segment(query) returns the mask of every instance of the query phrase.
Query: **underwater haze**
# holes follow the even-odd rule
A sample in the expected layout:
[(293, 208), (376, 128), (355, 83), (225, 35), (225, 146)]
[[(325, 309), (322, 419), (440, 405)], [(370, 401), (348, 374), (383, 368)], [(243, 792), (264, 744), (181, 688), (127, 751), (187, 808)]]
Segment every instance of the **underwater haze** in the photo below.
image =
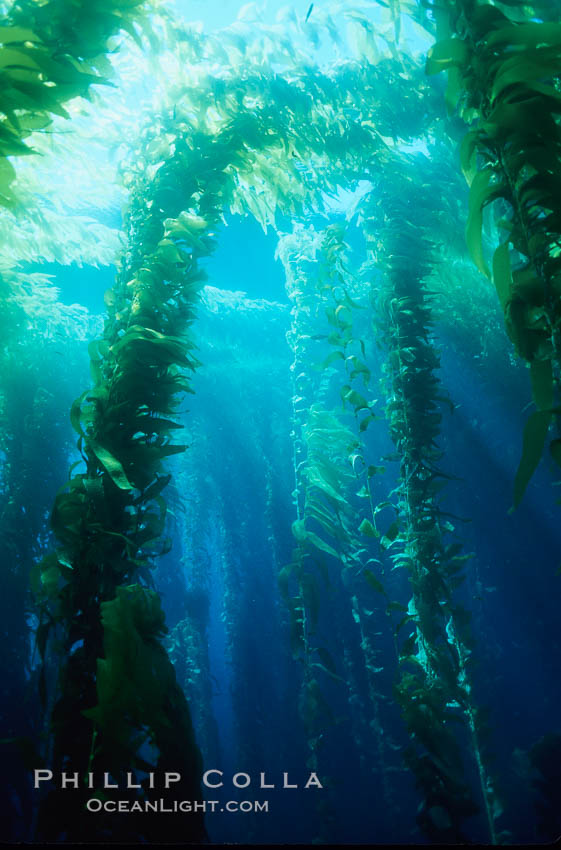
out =
[(19, 0), (0, 4), (0, 561), (4, 574), (1, 597), (2, 841), (35, 844), (541, 844), (561, 836), (560, 635), (561, 279), (561, 4), (558, 0), (365, 0), (243, 4), (236, 0)]

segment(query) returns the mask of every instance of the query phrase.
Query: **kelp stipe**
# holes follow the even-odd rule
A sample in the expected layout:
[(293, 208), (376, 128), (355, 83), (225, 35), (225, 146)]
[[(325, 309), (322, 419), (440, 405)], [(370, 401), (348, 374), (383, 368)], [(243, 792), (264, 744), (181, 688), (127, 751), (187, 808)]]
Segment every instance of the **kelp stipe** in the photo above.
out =
[(482, 754), (480, 717), (473, 701), (469, 661), (472, 650), (468, 613), (454, 599), (454, 589), (463, 581), (460, 572), (466, 559), (459, 543), (446, 544), (445, 535), (454, 529), (439, 504), (440, 478), (445, 477), (437, 465), (442, 455), (436, 444), (442, 417), (437, 407), (447, 400), (435, 374), (439, 361), (432, 337), (431, 295), (425, 282), (434, 260), (431, 236), (435, 213), (428, 190), (436, 176), (430, 167), (426, 176), (410, 162), (395, 160), (386, 172), (392, 175), (391, 192), (381, 183), (364, 204), (361, 215), (378, 264), (387, 279), (380, 291), (373, 285), (372, 297), (380, 312), (377, 328), (387, 349), (387, 413), (390, 432), (400, 460), (400, 480), (397, 490), (398, 523), (391, 537), (385, 541), (395, 568), (407, 569), (413, 595), (396, 630), (397, 635), (406, 625), (410, 634), (403, 642), (399, 634), (400, 677), (395, 690), (412, 743), (405, 755), (425, 799), (417, 820), (432, 841), (464, 841), (464, 820), (477, 813), (478, 807), (466, 777), (462, 739), (452, 732), (454, 718), (464, 720), (468, 732), (467, 744), (475, 761), (491, 842), (497, 843), (495, 820), (501, 813)]
[[(320, 671), (339, 678), (334, 661), (318, 630), (321, 597), (329, 583), (329, 571), (324, 559), (325, 554), (337, 557), (337, 551), (309, 528), (310, 522), (336, 522), (342, 529), (340, 516), (332, 517), (332, 502), (341, 499), (340, 490), (344, 478), (336, 454), (338, 448), (346, 453), (347, 443), (353, 436), (318, 402), (325, 395), (327, 384), (324, 374), (319, 375), (319, 388), (308, 372), (308, 365), (312, 356), (313, 342), (308, 332), (312, 329), (317, 330), (317, 320), (323, 309), (322, 299), (307, 277), (307, 269), (313, 266), (317, 244), (315, 234), (302, 229), (293, 235), (282, 237), (277, 251), (285, 267), (287, 293), (291, 301), (291, 327), (286, 337), (294, 358), (291, 367), (294, 489), (292, 495), (295, 519), (291, 526), (295, 544), (290, 563), (282, 566), (278, 576), (279, 590), (289, 613), (290, 647), (294, 659), (299, 661), (302, 669), (298, 705), (299, 717), (304, 729), (308, 751), (307, 766), (321, 777), (322, 784), (329, 787), (331, 781), (324, 768), (323, 748), (333, 726), (333, 716), (324, 692), (325, 686)], [(323, 812), (321, 841), (329, 841), (330, 818)], [(300, 261), (293, 263), (296, 252)]]
[[(314, 688), (315, 725), (310, 711), (303, 714), (310, 749), (317, 751), (314, 763), (322, 764), (322, 749), (330, 737), (333, 719), (326, 691), (344, 688), (353, 723), (353, 738), (360, 742), (360, 760), (366, 770), (375, 770), (380, 779), (385, 816), (390, 820), (394, 807), (387, 769), (393, 759), (391, 740), (380, 719), (380, 704), (385, 698), (378, 677), (383, 670), (375, 644), (387, 619), (372, 597), (383, 589), (371, 566), (379, 563), (372, 550), (373, 540), (363, 536), (368, 520), (362, 518), (360, 497), (364, 496), (372, 476), (383, 468), (368, 464), (361, 437), (375, 417), (374, 402), (368, 403), (361, 393), (367, 391), (371, 373), (365, 363), (366, 345), (353, 328), (354, 313), (366, 310), (357, 286), (345, 269), (344, 227), (332, 224), (323, 231), (297, 226), (292, 234), (281, 237), (278, 250), (287, 274), (287, 288), (292, 304), (292, 326), (287, 338), (293, 353), (293, 433), (295, 484), (293, 495), (296, 519), (291, 528), (297, 544), (291, 561), (279, 574), (280, 591), (290, 612), (292, 652), (303, 663), (303, 681), (311, 680)], [(326, 635), (319, 616), (324, 605), (329, 609), (330, 635)], [(325, 408), (329, 397), (346, 406), (339, 412)], [(336, 593), (338, 604), (332, 605)]]
[[(170, 477), (162, 474), (162, 461), (185, 448), (171, 442), (170, 435), (178, 426), (171, 418), (178, 392), (190, 389), (182, 372), (196, 366), (186, 332), (201, 283), (196, 258), (209, 247), (203, 232), (207, 224), (193, 213), (182, 212), (180, 201), (181, 182), (172, 177), (175, 164), (171, 159), (152, 182), (144, 177), (133, 196), (129, 215), (130, 241), (115, 288), (105, 295), (109, 313), (103, 338), (90, 346), (93, 387), (77, 400), (71, 413), (86, 471), (72, 474), (67, 492), (57, 497), (51, 522), (62, 547), (41, 562), (43, 591), (43, 644), (52, 628), (62, 632), (67, 663), (62, 666), (59, 682), (60, 695), (52, 710), (53, 770), (72, 769), (81, 774), (109, 768), (116, 779), (132, 769), (178, 770), (179, 761), (184, 772), (176, 793), (200, 800), (199, 782), (202, 768), (185, 699), (160, 640), (164, 626), (157, 596), (144, 585), (151, 583), (148, 567), (161, 550), (158, 541), (164, 526), (166, 506), (161, 494)], [(82, 807), (87, 790), (79, 789), (71, 809), (65, 798), (54, 790), (45, 800), (39, 821), (39, 835), (78, 840), (88, 834)], [(173, 837), (180, 824), (159, 814), (152, 826), (143, 814), (137, 822), (112, 823), (110, 834), (115, 841), (132, 835)], [(171, 178), (176, 191), (163, 208), (150, 202)], [(199, 840), (205, 835), (200, 814), (190, 819), (190, 840)], [(154, 761), (141, 754), (149, 742), (155, 749)], [(102, 818), (97, 821), (100, 837), (107, 835), (107, 826)], [(118, 691), (126, 670), (129, 677), (127, 687)], [(139, 796), (152, 796), (145, 786)]]
[[(115, 50), (116, 42), (109, 46), (109, 39), (126, 29), (138, 38), (136, 27), (147, 7), (141, 0), (124, 3), (70, 3), (65, 0), (49, 0), (40, 4), (21, 0), (12, 4), (2, 21), (0, 47), (3, 83), (0, 99), (0, 205), (10, 212), (12, 225), (33, 212), (25, 208), (36, 200), (14, 185), (18, 158), (35, 153), (29, 138), (34, 131), (46, 131), (55, 116), (70, 117), (64, 106), (76, 96), (89, 97), (91, 86), (106, 83), (111, 70), (107, 54)], [(26, 370), (18, 386), (18, 405), (25, 402), (28, 388), (35, 396), (26, 413), (26, 427), (20, 427), (16, 442), (19, 452), (28, 456), (19, 465), (19, 486), (14, 487), (9, 480), (2, 482), (10, 488), (7, 511), (2, 510), (2, 521), (20, 529), (21, 544), (15, 547), (5, 538), (11, 550), (9, 558), (4, 559), (20, 586), (29, 580), (31, 561), (38, 557), (47, 537), (42, 518), (34, 515), (41, 502), (25, 491), (29, 484), (30, 458), (27, 430), (34, 427), (33, 449), (43, 453), (42, 468), (48, 458), (51, 465), (45, 475), (49, 484), (57, 457), (51, 446), (43, 447), (43, 423), (53, 394), (41, 386), (34, 386), (41, 341), (35, 338), (33, 304), (43, 298), (41, 313), (45, 316), (52, 310), (44, 330), (46, 341), (57, 325), (56, 307), (52, 292), (38, 275), (17, 273), (7, 267), (17, 253), (18, 236), (25, 257), (28, 239), (6, 227), (7, 243), (3, 246), (2, 279), (3, 308), (14, 306), (24, 315), (29, 334), (25, 343), (34, 338), (35, 349), (29, 361), (26, 346), (14, 349), (19, 356), (18, 368)], [(40, 758), (30, 740), (34, 723), (26, 708), (21, 714), (29, 725), (21, 721), (14, 740), (27, 768), (40, 764)], [(12, 616), (21, 618), (10, 643), (13, 651), (18, 652), (16, 635), (28, 640), (28, 625), (25, 615), (28, 604), (22, 591), (15, 588), (4, 596)], [(36, 634), (34, 651), (29, 663), (33, 667), (37, 652), (44, 650), (46, 623), (41, 621)], [(10, 694), (15, 704), (27, 705), (28, 694), (16, 694), (19, 684), (17, 675), (11, 677), (16, 689)], [(48, 584), (48, 578), (43, 585), (34, 567), (31, 571), (31, 588), (41, 594)], [(44, 696), (45, 678), (33, 668), (30, 678)], [(4, 383), (4, 414), (10, 414), (10, 385)], [(9, 478), (17, 458), (9, 451), (5, 471)], [(24, 532), (25, 519), (34, 524), (34, 531)], [(9, 517), (10, 509), (17, 510), (17, 522)], [(42, 362), (42, 382), (49, 371)], [(48, 422), (56, 421), (56, 414), (49, 411)], [(94, 25), (95, 32), (83, 24), (85, 20)], [(78, 328), (84, 316), (75, 316)], [(18, 838), (26, 839), (30, 835), (17, 833)], [(22, 672), (26, 673), (27, 663), (22, 661)], [(71, 321), (72, 310), (67, 310), (67, 318)], [(7, 437), (12, 427), (7, 423)], [(69, 363), (75, 362), (73, 351)], [(17, 373), (11, 366), (12, 378)], [(28, 801), (20, 799), (24, 808)]]

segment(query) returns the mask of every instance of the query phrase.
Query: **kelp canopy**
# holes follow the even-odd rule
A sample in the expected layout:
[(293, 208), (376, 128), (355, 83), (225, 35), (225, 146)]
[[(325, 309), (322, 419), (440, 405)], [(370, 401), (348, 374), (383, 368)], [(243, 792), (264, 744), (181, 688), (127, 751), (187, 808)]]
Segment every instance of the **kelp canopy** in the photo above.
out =
[[(0, 535), (4, 568), (3, 744), (10, 784), (5, 813), (10, 838), (30, 841), (271, 842), (505, 843), (551, 839), (558, 833), (558, 774), (552, 765), (559, 747), (555, 578), (560, 545), (552, 488), (559, 464), (559, 337), (561, 18), (558, 5), (468, 1), (324, 3), (264, 12), (248, 3), (230, 25), (210, 31), (164, 4), (135, 0), (20, 0), (2, 7), (0, 31), (0, 285), (2, 290)], [(218, 793), (202, 781), (205, 769), (264, 778), (269, 791), (228, 786), (232, 801), (256, 799), (244, 816), (205, 809), (203, 801)], [(50, 771), (53, 781), (33, 790), (32, 770)], [(180, 776), (165, 790), (156, 777)], [(173, 809), (190, 800), (189, 815)]]

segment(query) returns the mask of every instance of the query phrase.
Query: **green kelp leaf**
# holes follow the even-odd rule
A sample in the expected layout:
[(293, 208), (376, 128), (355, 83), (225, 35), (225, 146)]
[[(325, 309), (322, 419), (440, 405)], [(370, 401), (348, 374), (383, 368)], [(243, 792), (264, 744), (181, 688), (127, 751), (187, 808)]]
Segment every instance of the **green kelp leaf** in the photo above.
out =
[(342, 334), (340, 334), (335, 331), (330, 334), (327, 338), (328, 343), (333, 346), (338, 346), (342, 348), (345, 348), (349, 342), (351, 337), (350, 331), (344, 330)]
[(29, 42), (40, 42), (41, 40), (32, 30), (17, 26), (0, 26), (0, 43), (5, 44)]
[(319, 536), (312, 532), (306, 530), (304, 520), (298, 520), (292, 523), (292, 532), (297, 541), (302, 544), (310, 544), (316, 548), (338, 559), (339, 559), (338, 553), (330, 546), (322, 540)]
[(529, 417), (524, 428), (523, 439), (522, 455), (515, 479), (514, 486), (514, 508), (518, 507), (522, 499), (527, 486), (541, 458), (552, 415), (550, 411), (536, 411)]
[(75, 568), (70, 558), (62, 551), (58, 550), (55, 554), (59, 564), (67, 569), (72, 570)]
[(390, 526), (385, 534), (380, 541), (383, 548), (389, 548), (396, 539), (399, 533), (399, 521), (394, 521)]
[(41, 581), (42, 589), (47, 597), (53, 598), (57, 595), (59, 580), (61, 575), (59, 567), (54, 565), (44, 569), (41, 573)]
[(559, 70), (558, 59), (551, 59), (542, 54), (528, 55), (524, 52), (510, 58), (503, 62), (495, 76), (491, 92), (491, 98), (492, 102), (496, 101), (503, 91), (509, 86), (519, 83), (527, 84), (531, 82), (540, 80), (558, 74)]
[(508, 240), (497, 247), (493, 257), (493, 280), (501, 305), (504, 311), (512, 290), (512, 277), (510, 259), (510, 244)]
[(426, 672), (425, 668), (417, 656), (411, 654), (407, 655), (400, 656), (400, 665), (410, 664), (417, 668), (421, 671)]
[(0, 125), (0, 156), (5, 157), (13, 155), (30, 155), (36, 152), (33, 149), (28, 147), (22, 142), (20, 140), (18, 136), (7, 128)]
[(352, 326), (352, 312), (348, 306), (344, 304), (339, 304), (335, 310), (334, 314), (337, 324), (341, 327)]
[(393, 508), (396, 512), (397, 514), (398, 510), (396, 507), (392, 502), (388, 501), (381, 501), (375, 508), (375, 514), (376, 514), (387, 508)]
[(322, 540), (319, 536), (312, 532), (307, 532), (306, 537), (306, 541), (313, 545), (314, 547), (323, 551), (337, 559), (339, 559), (338, 553), (330, 546)]
[(305, 472), (307, 478), (310, 484), (321, 490), (334, 500), (340, 503), (345, 503), (345, 500), (325, 478), (317, 467), (313, 467)]
[(159, 496), (163, 489), (168, 485), (172, 478), (171, 474), (165, 474), (158, 477), (157, 475), (155, 480), (146, 488), (137, 501), (140, 502), (147, 502)]
[(184, 429), (185, 426), (172, 420), (160, 417), (143, 415), (137, 418), (138, 431), (148, 435), (156, 434), (158, 435), (167, 434), (171, 431)]
[(24, 47), (16, 48), (8, 48), (4, 47), (0, 52), (0, 68), (26, 68), (35, 71), (40, 71), (40, 66), (35, 58), (41, 58), (41, 54), (36, 51)]
[(371, 521), (365, 518), (361, 523), (358, 530), (363, 534), (370, 537), (376, 538), (380, 536), (379, 532), (378, 532)]
[[(358, 452), (354, 452), (349, 455), (348, 459), (352, 466), (353, 470), (358, 476), (363, 470), (365, 465), (365, 461), (362, 455)], [(362, 469), (357, 472), (356, 467), (357, 461), (360, 461), (363, 465)]]
[(541, 44), (546, 44), (552, 46), (561, 46), (561, 24), (556, 23), (530, 22), (525, 24), (509, 25), (495, 30), (486, 37), (486, 41), (489, 46), (494, 46), (498, 44), (521, 45), (527, 48), (537, 47)]
[(82, 404), (90, 390), (86, 390), (72, 403), (70, 417), (71, 424), (74, 430), (82, 437), (86, 436), (81, 424), (82, 408)]
[[(102, 365), (109, 352), (109, 343), (103, 339), (96, 339), (89, 343), (88, 348), (88, 352), (90, 359), (90, 371), (94, 384), (102, 380)], [(108, 290), (105, 294), (106, 296), (108, 292), (113, 292), (113, 290)]]
[(483, 254), (482, 236), (483, 218), (483, 209), (487, 201), (496, 190), (495, 185), (490, 184), (493, 174), (492, 168), (488, 167), (477, 173), (472, 183), (469, 196), (469, 213), (466, 228), (466, 239), (468, 248), (473, 260), (477, 267), (486, 277), (490, 276)]
[(458, 38), (449, 38), (440, 41), (431, 47), (428, 53), (425, 69), (427, 75), (434, 75), (455, 66), (462, 66), (467, 62), (469, 55), (468, 49), (465, 43)]
[(145, 347), (150, 351), (150, 359), (155, 361), (156, 357), (165, 363), (174, 362), (191, 367), (193, 363), (187, 355), (188, 345), (185, 339), (174, 336), (169, 336), (154, 330), (137, 325), (133, 325), (127, 329), (126, 333), (115, 343), (111, 347), (111, 352), (115, 355), (120, 355), (123, 351), (128, 352)]
[(87, 443), (88, 447), (94, 452), (96, 456), (118, 488), (125, 490), (133, 490), (133, 486), (129, 481), (122, 465), (110, 452), (93, 439), (88, 438)]
[(448, 68), (448, 76), (447, 85), (445, 93), (445, 100), (449, 115), (454, 114), (464, 86), (463, 83), (463, 74), (461, 68), (458, 66), (453, 65)]
[(166, 632), (162, 610), (156, 594), (137, 585), (117, 588), (116, 599), (101, 603), (104, 658), (98, 658), (96, 684), (97, 704), (94, 708), (84, 711), (83, 715), (96, 723), (110, 742), (109, 751), (134, 752), (134, 739), (138, 740), (138, 717), (151, 731), (164, 729), (169, 723), (169, 714), (165, 702), (167, 683), (171, 672), (167, 656), (157, 639)]
[(334, 362), (339, 359), (344, 361), (344, 355), (342, 351), (337, 350), (330, 353), (324, 360), (321, 364), (321, 369), (325, 369), (331, 365)]
[(163, 238), (158, 245), (155, 253), (156, 259), (172, 265), (184, 265), (188, 259), (184, 252), (170, 240)]
[(405, 569), (411, 571), (414, 566), (414, 562), (412, 558), (407, 553), (401, 552), (402, 553), (397, 553), (391, 556), (391, 559), (393, 564), (392, 571), (400, 569)]
[(372, 571), (366, 568), (363, 573), (364, 576), (369, 585), (375, 590), (380, 593), (385, 594), (385, 590), (381, 582), (377, 579)]
[(314, 498), (313, 494), (309, 494), (307, 500), (307, 510), (309, 517), (315, 519), (331, 529), (335, 530), (334, 522), (336, 519), (335, 515), (330, 506), (328, 509), (324, 503)]
[(357, 375), (362, 375), (365, 386), (367, 386), (371, 377), (370, 369), (355, 355), (351, 355), (346, 358), (346, 363), (347, 369), (350, 365), (350, 377), (352, 381)]
[(16, 176), (15, 169), (8, 159), (2, 158), (0, 161), (0, 192), (4, 195), (6, 199), (13, 199), (10, 191), (10, 187)]
[(309, 515), (310, 519), (314, 519), (322, 528), (329, 535), (338, 539), (345, 539), (346, 535), (340, 526), (336, 526), (333, 519), (328, 520), (322, 515), (318, 515), (317, 511), (310, 511)]
[(552, 364), (550, 360), (533, 360), (530, 364), (531, 381), (533, 398), (537, 408), (541, 411), (548, 410), (553, 406), (553, 377)]
[(347, 401), (354, 407), (356, 411), (369, 408), (368, 402), (366, 400), (363, 396), (346, 384), (340, 391), (343, 402)]
[(299, 542), (304, 542), (307, 533), (305, 527), (305, 522), (302, 520), (297, 520), (292, 523), (292, 532), (295, 538)]

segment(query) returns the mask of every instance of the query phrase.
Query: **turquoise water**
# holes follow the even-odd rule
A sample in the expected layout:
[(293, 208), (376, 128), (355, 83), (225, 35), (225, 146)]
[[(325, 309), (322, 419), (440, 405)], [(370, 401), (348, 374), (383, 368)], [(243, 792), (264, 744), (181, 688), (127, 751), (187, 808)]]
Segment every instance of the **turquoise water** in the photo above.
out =
[[(368, 3), (241, 4), (176, 0), (166, 13), (117, 0), (103, 9), (48, 0), (49, 19), (29, 0), (5, 10), (0, 57), (17, 110), (0, 99), (1, 131), (33, 150), (0, 148), (2, 332), (0, 355), (0, 557), (5, 577), (2, 597), (3, 839), (35, 843), (440, 844), (542, 843), (559, 837), (558, 604), (558, 367), (555, 327), (557, 277), (550, 275), (546, 298), (525, 269), (556, 262), (555, 210), (545, 188), (555, 185), (559, 156), (546, 159), (541, 139), (520, 179), (535, 180), (526, 213), (552, 243), (510, 239), (518, 225), (497, 170), (514, 145), (508, 139), (493, 159), (481, 142), (475, 161), (458, 152), (469, 123), (489, 133), (483, 106), (446, 108), (445, 80), (424, 72), (436, 25), (423, 6)], [(561, 68), (555, 47), (530, 96), (553, 104)], [(538, 52), (559, 34), (554, 9), (534, 47)], [(479, 168), (499, 197), (477, 198)], [(511, 120), (529, 92), (510, 90)], [(523, 46), (534, 30), (508, 18)], [(461, 31), (440, 50), (460, 50)], [(89, 75), (78, 97), (74, 74)]]

